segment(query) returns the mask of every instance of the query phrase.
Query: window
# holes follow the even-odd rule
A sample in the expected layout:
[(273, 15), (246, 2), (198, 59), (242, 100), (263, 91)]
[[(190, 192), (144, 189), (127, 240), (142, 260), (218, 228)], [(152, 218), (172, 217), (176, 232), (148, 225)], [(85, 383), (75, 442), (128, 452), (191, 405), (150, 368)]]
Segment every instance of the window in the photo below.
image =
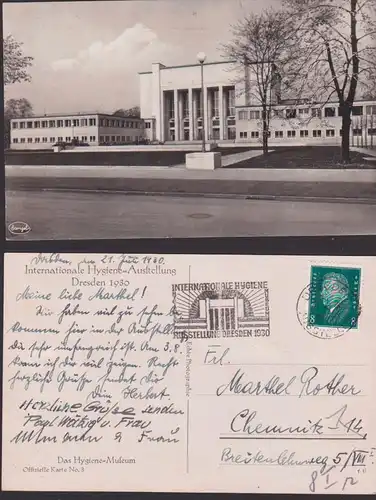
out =
[(249, 118), (250, 120), (255, 119), (259, 119), (260, 117), (260, 111), (256, 110), (258, 111), (250, 111), (250, 116)]
[(326, 132), (326, 136), (329, 137), (334, 137), (335, 135), (335, 130), (333, 129), (327, 129)]
[(362, 129), (360, 128), (354, 128), (353, 131), (352, 130), (354, 136), (362, 136)]
[(87, 142), (87, 136), (82, 136), (82, 140), (83, 142)]
[(286, 118), (289, 119), (296, 118), (297, 114), (296, 109), (287, 109), (286, 112)]
[(25, 122), (20, 122), (20, 129), (24, 129), (25, 127)]
[(352, 109), (352, 115), (355, 116), (359, 116), (363, 115), (363, 106), (353, 106)]
[(53, 143), (55, 142), (55, 137), (50, 137), (50, 142)]
[(35, 142), (38, 143), (40, 143), (40, 139), (38, 136), (36, 139), (35, 137)]
[(28, 143), (32, 143), (33, 141), (33, 139), (32, 138), (28, 138), (27, 141)]
[(79, 141), (79, 136), (75, 136), (74, 135), (73, 140), (78, 141)]
[(86, 120), (88, 119), (81, 119), (81, 126), (87, 126), (88, 121)]
[(34, 124), (34, 128), (40, 128), (40, 121), (35, 121)]
[(283, 110), (284, 109), (275, 109), (274, 112), (274, 117), (278, 118), (282, 118), (284, 117)]
[(319, 108), (313, 108), (311, 111), (311, 116), (314, 118), (321, 118), (322, 114), (321, 109)]
[(47, 141), (47, 137), (43, 137), (42, 140), (42, 142), (46, 143)]
[(376, 128), (369, 128), (368, 131), (368, 135), (376, 135)]
[(49, 123), (45, 120), (41, 122), (42, 126), (42, 128), (47, 128), (48, 124)]
[(252, 131), (251, 133), (251, 137), (254, 138), (258, 138), (259, 136), (259, 132), (257, 131)]
[(301, 108), (297, 111), (299, 112), (299, 116), (303, 117), (305, 116), (309, 116), (309, 108)]
[(13, 122), (12, 124), (12, 128), (15, 129), (19, 128), (18, 127), (18, 123), (17, 122)]
[(50, 120), (49, 122), (49, 126), (50, 128), (54, 128), (56, 125), (56, 124), (55, 120)]
[(65, 127), (71, 127), (72, 125), (72, 124), (71, 120), (65, 120)]
[(275, 137), (278, 138), (282, 138), (283, 136), (283, 131), (275, 131)]
[(100, 141), (98, 142), (103, 143), (104, 141), (104, 136), (100, 136)]
[(125, 142), (125, 136), (121, 136), (121, 142)]
[(27, 127), (28, 129), (32, 129), (33, 127), (33, 122), (32, 121), (28, 121), (27, 123)]
[(90, 142), (95, 142), (96, 140), (96, 136), (90, 136)]
[(376, 115), (376, 105), (368, 105), (370, 106), (366, 106), (366, 114), (369, 115)]
[(239, 120), (247, 120), (248, 118), (248, 111), (242, 110), (243, 111), (239, 111), (238, 116), (239, 116)]
[(296, 135), (296, 131), (294, 130), (288, 130), (287, 132), (287, 136), (288, 138), (295, 137)]
[(57, 138), (58, 142), (63, 142), (63, 137), (59, 137)]
[(308, 134), (308, 130), (300, 130), (300, 137), (308, 137), (309, 133)]
[(327, 117), (335, 117), (336, 115), (335, 108), (333, 107), (325, 107), (324, 112), (324, 116)]
[(131, 138), (130, 136), (127, 136), (127, 142), (130, 142)]
[(230, 89), (228, 92), (228, 96), (227, 115), (230, 116), (235, 116), (235, 91), (234, 89)]
[(146, 122), (145, 124), (145, 128), (148, 129), (152, 128), (151, 127), (151, 123), (150, 122)]
[(18, 138), (14, 138), (13, 141), (13, 143), (18, 143)]
[(109, 136), (105, 136), (105, 142), (109, 142), (110, 141), (110, 137)]
[(71, 136), (70, 138), (69, 136), (65, 138), (66, 143), (67, 142), (71, 142)]
[[(104, 122), (106, 121), (104, 119), (100, 119), (99, 123), (101, 127), (105, 126)], [(90, 124), (90, 121), (89, 122)]]
[(57, 120), (57, 127), (63, 127), (64, 125), (64, 121), (62, 120)]
[(321, 137), (321, 130), (313, 130), (313, 137)]
[(20, 141), (21, 143), (25, 143), (25, 138), (21, 138)]
[(247, 132), (240, 132), (240, 138), (247, 138)]
[(96, 119), (94, 118), (90, 118), (89, 121), (89, 125), (92, 126), (96, 126)]
[(75, 127), (79, 126), (80, 122), (79, 123), (79, 119), (73, 119), (72, 122), (73, 126)]

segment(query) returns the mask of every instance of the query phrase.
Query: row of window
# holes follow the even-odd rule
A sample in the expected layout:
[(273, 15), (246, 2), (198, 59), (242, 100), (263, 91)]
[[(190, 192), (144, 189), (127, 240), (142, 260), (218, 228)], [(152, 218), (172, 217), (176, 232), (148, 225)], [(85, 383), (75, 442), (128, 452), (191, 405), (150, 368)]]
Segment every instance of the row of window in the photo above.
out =
[[(96, 142), (97, 140), (96, 136), (90, 136), (88, 141), (88, 136), (76, 136), (72, 137), (51, 137), (48, 139), (47, 137), (25, 138), (13, 138), (12, 142), (15, 144), (20, 143), (44, 143), (51, 142), (49, 143), (64, 142), (70, 142), (73, 140), (75, 140), (83, 142)], [(125, 142), (140, 141), (143, 137), (119, 136), (100, 136), (100, 142)]]
[[(339, 108), (328, 106), (322, 109), (320, 108), (312, 108), (306, 107), (307, 108), (273, 109), (273, 116), (276, 118), (282, 118), (291, 119), (300, 117), (301, 118), (309, 118), (307, 117), (320, 118), (324, 117), (327, 118), (341, 116)], [(239, 120), (252, 120), (261, 118), (261, 110), (240, 110), (238, 113)], [(352, 111), (352, 116), (362, 116), (364, 111), (363, 106), (353, 106)], [(366, 106), (366, 115), (376, 115), (376, 104), (371, 106)]]
[[(315, 138), (323, 137), (322, 130), (318, 129), (312, 131), (312, 136)], [(335, 137), (336, 134), (334, 129), (325, 129), (326, 137)], [(363, 132), (362, 129), (354, 128), (351, 133), (355, 136), (362, 136)], [(296, 130), (287, 130), (287, 138), (292, 138), (296, 137)], [(249, 137), (252, 138), (259, 138), (261, 134), (259, 131), (251, 131)], [(299, 130), (301, 138), (309, 137), (309, 130)], [(284, 131), (275, 131), (274, 134), (275, 138), (284, 138)], [(376, 135), (376, 128), (368, 128), (368, 135)], [(248, 133), (249, 132), (245, 131), (240, 133), (240, 138), (248, 138)], [(268, 137), (271, 137), (271, 131), (268, 132)], [(340, 135), (342, 135), (342, 130), (340, 130)]]
[[(40, 143), (40, 142), (44, 143), (51, 142), (49, 143), (62, 142), (70, 142), (74, 140), (85, 142), (88, 142), (88, 136), (81, 136), (81, 138), (77, 136), (72, 137), (51, 137), (49, 138), (45, 137), (39, 138), (41, 137), (30, 138), (32, 137), (26, 138), (13, 138), (12, 142), (16, 144), (17, 143)], [(97, 139), (96, 136), (89, 136), (89, 142), (96, 142)]]
[[(12, 124), (12, 128), (15, 129), (50, 128), (73, 127), (97, 126), (97, 122), (96, 118), (85, 119), (46, 120), (30, 120), (17, 122), (15, 120)], [(142, 128), (142, 122), (120, 120), (116, 119), (99, 119), (99, 126), (106, 127), (129, 128)]]

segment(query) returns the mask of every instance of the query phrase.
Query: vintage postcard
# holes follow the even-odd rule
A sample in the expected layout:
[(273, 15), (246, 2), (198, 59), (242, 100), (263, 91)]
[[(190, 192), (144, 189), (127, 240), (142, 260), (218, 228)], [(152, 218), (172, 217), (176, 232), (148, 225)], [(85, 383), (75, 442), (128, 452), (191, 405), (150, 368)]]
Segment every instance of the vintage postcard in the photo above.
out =
[(376, 234), (376, 5), (374, 0), (178, 0), (75, 1), (67, 2), (8, 2), (3, 5), (6, 204), (6, 238), (13, 241), (36, 240), (270, 236)]
[(134, 491), (179, 492), (376, 494), (376, 406), (375, 402), (376, 358), (374, 287), (376, 282), (376, 257), (160, 255), (42, 254), (12, 254), (5, 255), (5, 272), (2, 475), (4, 491)]

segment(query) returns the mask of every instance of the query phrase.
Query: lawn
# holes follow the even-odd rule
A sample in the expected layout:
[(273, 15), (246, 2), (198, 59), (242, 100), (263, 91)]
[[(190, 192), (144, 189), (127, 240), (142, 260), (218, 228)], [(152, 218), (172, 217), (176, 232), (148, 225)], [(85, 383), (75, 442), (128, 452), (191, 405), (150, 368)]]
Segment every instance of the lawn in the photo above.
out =
[[(48, 150), (46, 151), (10, 151), (5, 153), (5, 163), (11, 165), (64, 165), (101, 166), (105, 165), (112, 166), (171, 166), (185, 163), (185, 155), (190, 151), (140, 151), (134, 152), (130, 151), (80, 152), (73, 152), (55, 153)], [(224, 156), (250, 150), (256, 148), (244, 147), (217, 148)]]
[[(293, 169), (297, 168), (306, 169), (321, 169), (344, 168), (341, 163), (341, 148), (337, 146), (303, 146), (299, 147), (282, 147), (270, 148), (274, 150), (266, 156), (261, 156), (249, 159), (232, 165), (226, 168), (274, 168)], [(366, 155), (356, 152), (351, 152), (351, 164), (345, 168), (360, 168), (369, 169), (376, 168), (376, 162), (367, 162), (362, 158)]]

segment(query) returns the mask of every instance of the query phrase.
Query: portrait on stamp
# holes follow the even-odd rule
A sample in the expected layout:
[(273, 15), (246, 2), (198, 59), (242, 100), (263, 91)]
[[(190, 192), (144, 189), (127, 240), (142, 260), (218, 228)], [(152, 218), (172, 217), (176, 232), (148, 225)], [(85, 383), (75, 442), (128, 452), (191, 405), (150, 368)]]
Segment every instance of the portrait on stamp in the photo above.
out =
[(321, 267), (313, 266), (311, 270), (310, 295), (309, 302), (309, 325), (328, 327), (340, 327), (357, 328), (359, 312), (360, 269)]

